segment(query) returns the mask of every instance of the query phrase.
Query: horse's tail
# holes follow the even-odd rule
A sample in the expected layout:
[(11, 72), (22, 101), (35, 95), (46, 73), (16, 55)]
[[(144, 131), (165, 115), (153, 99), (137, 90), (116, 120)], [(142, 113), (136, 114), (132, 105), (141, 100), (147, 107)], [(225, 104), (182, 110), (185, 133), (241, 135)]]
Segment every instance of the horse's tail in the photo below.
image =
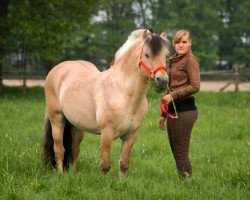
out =
[[(54, 143), (52, 135), (52, 129), (50, 121), (48, 117), (49, 116), (46, 116), (45, 121), (44, 135), (43, 150), (43, 161), (45, 165), (52, 169), (56, 167), (56, 162), (55, 158), (54, 149), (53, 150)], [(72, 137), (72, 132), (73, 126), (67, 119), (66, 121), (63, 134), (63, 144), (65, 151), (64, 156), (63, 166), (66, 171), (69, 167), (70, 159), (71, 155)]]

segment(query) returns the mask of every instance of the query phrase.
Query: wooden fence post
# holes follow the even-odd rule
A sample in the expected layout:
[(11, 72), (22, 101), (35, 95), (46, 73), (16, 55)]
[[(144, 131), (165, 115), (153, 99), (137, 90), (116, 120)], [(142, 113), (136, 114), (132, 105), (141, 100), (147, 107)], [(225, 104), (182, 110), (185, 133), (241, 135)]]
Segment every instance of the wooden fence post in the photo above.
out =
[(239, 76), (239, 66), (240, 65), (236, 64), (234, 65), (233, 66), (233, 78), (235, 86), (235, 92), (238, 92), (239, 90), (240, 77)]
[(232, 68), (232, 80), (229, 81), (226, 85), (219, 89), (221, 90), (218, 91), (223, 91), (228, 87), (229, 87), (230, 84), (234, 84), (235, 86), (235, 92), (239, 92), (240, 76), (240, 69), (239, 64), (234, 64)]

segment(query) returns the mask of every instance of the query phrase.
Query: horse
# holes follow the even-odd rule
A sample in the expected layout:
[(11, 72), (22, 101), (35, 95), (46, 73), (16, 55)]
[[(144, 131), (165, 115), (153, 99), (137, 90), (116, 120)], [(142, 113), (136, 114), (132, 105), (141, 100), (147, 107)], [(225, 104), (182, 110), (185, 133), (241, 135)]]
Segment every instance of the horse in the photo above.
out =
[(43, 150), (43, 159), (45, 164), (51, 168), (57, 168), (58, 172), (62, 172), (70, 167), (75, 169), (80, 150), (80, 144), (83, 139), (86, 132), (100, 135), (101, 139), (100, 149), (101, 155), (100, 169), (101, 173), (105, 175), (111, 168), (111, 160), (110, 160), (112, 141), (118, 138), (122, 140), (120, 160), (120, 168), (119, 173), (120, 177), (126, 176), (129, 165), (130, 153), (139, 133), (139, 128), (144, 119), (148, 109), (148, 105), (146, 97), (148, 83), (153, 79), (158, 87), (164, 90), (168, 83), (168, 77), (165, 66), (167, 57), (169, 53), (166, 33), (164, 32), (160, 35), (152, 34), (149, 30), (143, 29), (132, 31), (127, 40), (119, 49), (116, 53), (114, 61), (110, 68), (101, 72), (97, 68), (94, 64), (84, 60), (66, 61), (59, 64), (52, 69), (46, 77), (44, 89), (45, 89), (46, 109)]

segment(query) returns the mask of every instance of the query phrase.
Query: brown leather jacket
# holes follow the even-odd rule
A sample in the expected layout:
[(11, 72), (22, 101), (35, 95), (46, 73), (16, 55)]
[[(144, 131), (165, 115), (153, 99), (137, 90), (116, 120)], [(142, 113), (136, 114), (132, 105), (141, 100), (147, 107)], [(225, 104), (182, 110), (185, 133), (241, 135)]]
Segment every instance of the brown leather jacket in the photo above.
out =
[(176, 100), (184, 99), (196, 93), (200, 90), (200, 75), (199, 64), (199, 60), (193, 55), (191, 50), (189, 50), (186, 54), (182, 55), (175, 54), (169, 58), (169, 77), (170, 81), (169, 85), (170, 89), (170, 93), (173, 99)]

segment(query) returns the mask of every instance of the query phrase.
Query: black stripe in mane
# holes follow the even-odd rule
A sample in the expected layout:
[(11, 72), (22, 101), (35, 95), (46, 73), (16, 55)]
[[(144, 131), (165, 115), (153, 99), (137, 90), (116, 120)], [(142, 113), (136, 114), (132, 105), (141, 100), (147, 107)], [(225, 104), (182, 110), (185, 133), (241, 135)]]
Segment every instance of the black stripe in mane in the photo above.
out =
[(152, 36), (145, 41), (146, 46), (147, 44), (151, 50), (152, 56), (155, 56), (160, 53), (161, 49), (165, 46), (167, 46), (167, 42), (159, 36), (157, 35), (151, 35)]

